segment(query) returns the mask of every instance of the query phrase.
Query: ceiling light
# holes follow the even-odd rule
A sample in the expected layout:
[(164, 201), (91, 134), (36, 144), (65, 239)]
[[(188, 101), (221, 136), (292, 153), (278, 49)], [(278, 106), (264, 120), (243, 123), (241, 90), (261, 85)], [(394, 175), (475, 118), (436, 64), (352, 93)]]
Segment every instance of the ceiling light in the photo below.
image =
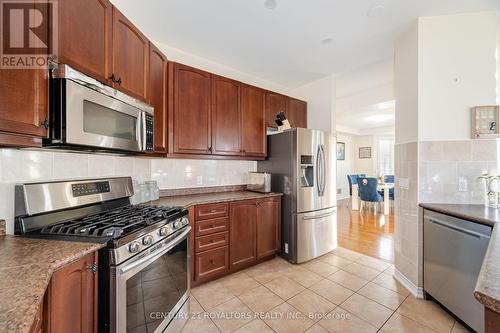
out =
[(275, 0), (266, 0), (264, 3), (265, 8), (270, 9), (268, 10), (272, 10), (276, 8), (277, 6), (277, 1)]
[(385, 6), (382, 4), (374, 4), (369, 8), (367, 12), (367, 16), (370, 18), (375, 18), (381, 16), (381, 15), (385, 9)]
[(321, 43), (324, 45), (331, 44), (333, 42), (333, 38), (329, 37), (322, 39)]

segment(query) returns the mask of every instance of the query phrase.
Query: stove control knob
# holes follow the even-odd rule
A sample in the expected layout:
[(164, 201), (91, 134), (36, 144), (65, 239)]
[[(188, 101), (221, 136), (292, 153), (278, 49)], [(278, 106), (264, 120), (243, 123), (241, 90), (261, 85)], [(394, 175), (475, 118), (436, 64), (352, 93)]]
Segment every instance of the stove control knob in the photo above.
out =
[(161, 236), (166, 236), (168, 233), (168, 229), (167, 227), (163, 227), (158, 230), (158, 234)]
[(147, 235), (143, 237), (142, 240), (143, 245), (148, 246), (152, 244), (154, 239), (153, 240), (153, 236), (149, 235)]
[(189, 223), (189, 221), (187, 217), (183, 217), (181, 220), (183, 226), (186, 225), (190, 224)]
[(174, 229), (178, 229), (182, 227), (183, 225), (181, 220), (178, 220), (174, 222)]
[(138, 242), (134, 241), (131, 243), (130, 243), (128, 248), (129, 250), (129, 252), (134, 253), (138, 252), (140, 248), (140, 244)]

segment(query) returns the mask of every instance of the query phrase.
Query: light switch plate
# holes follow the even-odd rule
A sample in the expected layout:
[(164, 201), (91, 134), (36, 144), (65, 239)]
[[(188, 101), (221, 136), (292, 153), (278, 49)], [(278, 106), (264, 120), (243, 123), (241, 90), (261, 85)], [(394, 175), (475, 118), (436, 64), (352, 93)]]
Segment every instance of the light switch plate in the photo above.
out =
[(398, 181), (399, 187), (400, 189), (404, 189), (408, 190), (409, 188), (409, 179), (407, 178), (399, 178)]

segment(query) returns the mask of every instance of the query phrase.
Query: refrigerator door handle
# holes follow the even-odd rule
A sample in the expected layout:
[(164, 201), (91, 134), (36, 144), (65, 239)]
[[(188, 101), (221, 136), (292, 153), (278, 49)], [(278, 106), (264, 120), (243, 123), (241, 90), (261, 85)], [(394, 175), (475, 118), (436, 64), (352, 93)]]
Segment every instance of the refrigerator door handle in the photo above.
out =
[(333, 211), (325, 214), (320, 215), (304, 216), (303, 219), (306, 220), (311, 220), (320, 219), (334, 215), (338, 211), (334, 210)]
[(316, 183), (318, 194), (318, 196), (321, 196), (321, 170), (320, 172), (321, 166), (320, 160), (321, 158), (321, 148), (319, 144), (317, 149), (316, 156)]
[(322, 145), (320, 145), (321, 163), (321, 175), (320, 192), (320, 196), (322, 196), (324, 195), (325, 187), (326, 168), (325, 163), (326, 163), (325, 158), (324, 146)]

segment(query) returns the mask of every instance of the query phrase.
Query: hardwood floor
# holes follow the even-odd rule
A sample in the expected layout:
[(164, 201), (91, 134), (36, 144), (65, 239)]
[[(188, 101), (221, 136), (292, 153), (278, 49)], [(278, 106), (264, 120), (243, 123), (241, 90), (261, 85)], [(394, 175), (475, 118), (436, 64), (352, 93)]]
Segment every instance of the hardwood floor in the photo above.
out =
[(338, 200), (338, 245), (342, 247), (391, 262), (394, 262), (394, 215), (392, 211), (390, 215), (385, 216), (378, 211), (376, 215), (368, 209), (362, 212), (350, 210), (350, 199)]

